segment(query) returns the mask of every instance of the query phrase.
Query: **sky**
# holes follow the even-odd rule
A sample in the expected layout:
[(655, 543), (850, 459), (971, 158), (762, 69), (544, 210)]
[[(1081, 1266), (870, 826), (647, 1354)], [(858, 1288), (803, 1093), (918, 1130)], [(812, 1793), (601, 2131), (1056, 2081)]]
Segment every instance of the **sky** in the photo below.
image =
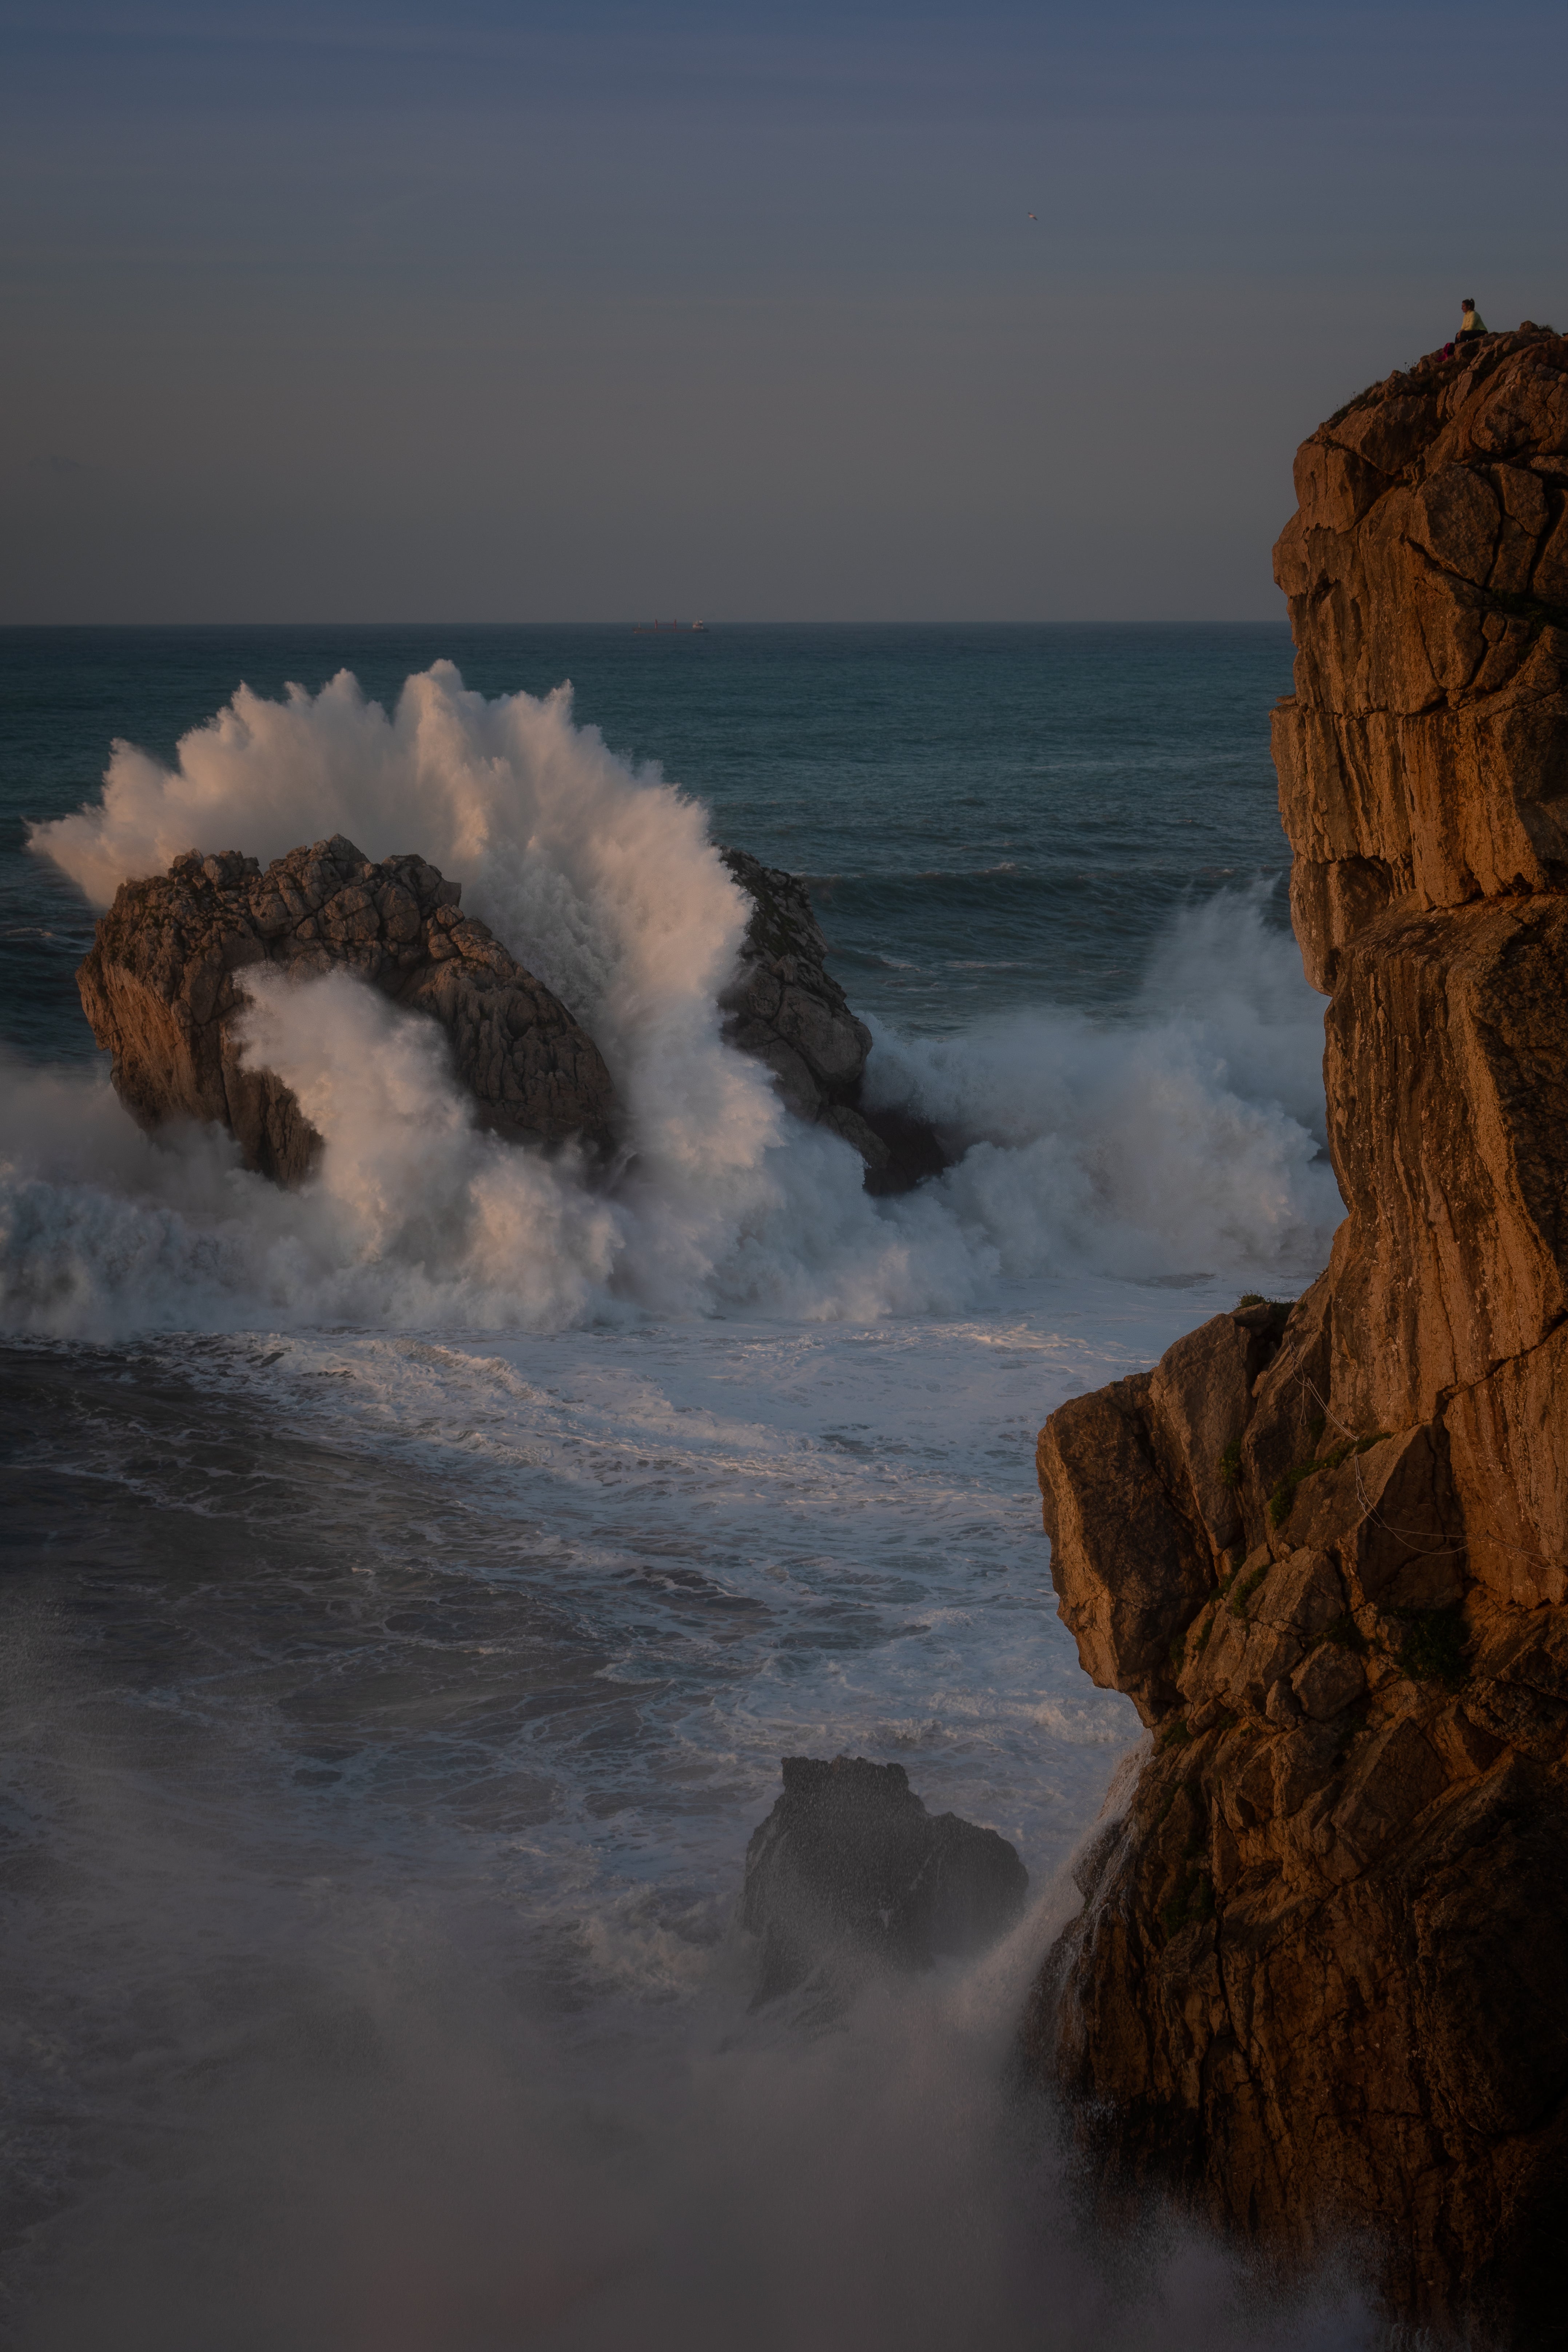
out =
[(1568, 321), (1568, 145), (1562, 121), (1568, 24), (1562, 0), (1423, 5), (1061, 5), (574, 0), (165, 0), (0, 2), (0, 246), (8, 352), (0, 383), (0, 621), (1243, 620), (1279, 616), (1268, 551), (1290, 509), (1293, 448), (1341, 401), (1449, 337), (1471, 292), (1490, 326)]

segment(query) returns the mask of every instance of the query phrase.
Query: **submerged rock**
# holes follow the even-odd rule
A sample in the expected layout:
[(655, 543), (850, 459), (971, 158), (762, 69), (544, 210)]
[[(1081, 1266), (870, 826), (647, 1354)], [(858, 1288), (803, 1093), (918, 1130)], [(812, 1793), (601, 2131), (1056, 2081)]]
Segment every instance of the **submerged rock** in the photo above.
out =
[(842, 987), (826, 969), (827, 942), (817, 922), (805, 884), (796, 876), (767, 866), (745, 851), (730, 848), (720, 853), (733, 877), (752, 901), (753, 908), (741, 949), (737, 975), (721, 999), (730, 1042), (763, 1061), (773, 1072), (783, 1100), (797, 1117), (827, 1127), (854, 1146), (867, 1164), (867, 1190), (879, 1193), (900, 1192), (951, 1164), (952, 1157), (932, 1127), (907, 1111), (867, 1111), (861, 1101), (862, 1081), (871, 1041), (871, 1031), (852, 1013)]
[(321, 1145), (290, 1090), (272, 1073), (242, 1066), (237, 1029), (246, 1006), (242, 975), (269, 964), (298, 979), (344, 970), (367, 982), (405, 1009), (428, 1013), (447, 1034), (458, 1075), (475, 1097), (479, 1124), (512, 1142), (576, 1142), (605, 1155), (615, 1147), (615, 1103), (609, 1075), (597, 1048), (563, 1004), (477, 921), (460, 912), (460, 887), (415, 855), (372, 862), (341, 835), (260, 866), (237, 852), (178, 856), (165, 876), (122, 884), (77, 976), (84, 1009), (99, 1045), (113, 1054), (113, 1084), (139, 1122), (151, 1129), (176, 1117), (219, 1123), (237, 1135), (247, 1165), (288, 1185), (305, 1177)]
[(1025, 2029), (1037, 2064), (1070, 2095), (1105, 2179), (1175, 2184), (1220, 2223), (1307, 2257), (1346, 2231), (1379, 2236), (1387, 2296), (1402, 2318), (1531, 2347), (1563, 2342), (1562, 2201), (1568, 2160), (1568, 341), (1534, 329), (1373, 388), (1311, 437), (1296, 459), (1300, 509), (1276, 551), (1298, 646), (1295, 691), (1275, 716), (1281, 807), (1295, 854), (1292, 907), (1310, 976), (1331, 994), (1325, 1066), (1331, 1152), (1348, 1211), (1325, 1274), (1289, 1311), (1256, 1302), (1187, 1336), (1151, 1372), (1061, 1407), (1041, 1431), (1038, 1462), (1060, 1610), (1096, 1682), (1130, 1692), (1156, 1737), (1127, 1815), (1085, 1861), (1085, 1909), (1047, 1960)]
[(1027, 1886), (1027, 1874), (1014, 1847), (995, 1832), (971, 1824), (950, 1812), (933, 1818), (911, 1790), (903, 1767), (841, 1756), (830, 1761), (803, 1758), (783, 1759), (784, 1792), (748, 1843), (741, 1924), (763, 1941), (758, 2001), (795, 1990), (822, 1967), (882, 1965), (906, 1969), (928, 1969), (939, 1956), (972, 1954), (986, 1948), (1018, 1920)]

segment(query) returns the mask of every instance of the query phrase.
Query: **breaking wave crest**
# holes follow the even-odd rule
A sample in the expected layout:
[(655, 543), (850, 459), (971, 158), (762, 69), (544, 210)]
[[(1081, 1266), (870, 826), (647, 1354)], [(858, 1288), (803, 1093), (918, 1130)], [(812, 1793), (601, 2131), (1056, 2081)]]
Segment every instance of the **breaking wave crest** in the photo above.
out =
[(339, 830), (374, 858), (415, 848), (464, 885), (465, 903), (569, 1004), (603, 1049), (627, 1114), (635, 1164), (612, 1195), (588, 1190), (573, 1158), (512, 1150), (477, 1130), (437, 1031), (343, 976), (254, 991), (248, 1051), (294, 1087), (327, 1148), (305, 1190), (287, 1195), (240, 1168), (231, 1141), (209, 1129), (141, 1136), (100, 1073), (7, 1071), (0, 1128), (0, 1314), (8, 1328), (109, 1339), (142, 1327), (225, 1328), (337, 1321), (545, 1329), (586, 1318), (749, 1310), (806, 1319), (966, 1311), (1005, 1277), (1090, 1271), (1145, 1279), (1228, 1268), (1299, 1280), (1320, 1265), (1342, 1208), (1321, 1143), (1321, 1006), (1256, 896), (1230, 892), (1186, 912), (1163, 943), (1131, 1013), (1110, 1021), (1045, 1008), (936, 1042), (878, 1032), (866, 1081), (871, 1103), (916, 1108), (964, 1146), (957, 1166), (903, 1200), (870, 1201), (849, 1147), (784, 1115), (762, 1066), (724, 1045), (716, 1002), (743, 933), (746, 905), (710, 843), (705, 809), (651, 768), (635, 769), (572, 719), (570, 690), (485, 699), (444, 662), (408, 680), (392, 712), (364, 698), (351, 676), (272, 703), (247, 692), (182, 742), (174, 770), (118, 744), (100, 802), (32, 835), (97, 903), (184, 849), (241, 849), (264, 860)]

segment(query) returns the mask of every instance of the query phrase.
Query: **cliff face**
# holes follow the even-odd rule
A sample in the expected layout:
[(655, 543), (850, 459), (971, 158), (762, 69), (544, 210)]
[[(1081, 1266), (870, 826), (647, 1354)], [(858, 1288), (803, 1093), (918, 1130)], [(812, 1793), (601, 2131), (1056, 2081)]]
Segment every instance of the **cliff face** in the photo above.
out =
[(1568, 2145), (1568, 341), (1531, 328), (1376, 385), (1310, 437), (1295, 463), (1300, 507), (1276, 549), (1298, 648), (1295, 691), (1274, 716), (1282, 814), (1295, 855), (1292, 908), (1310, 978), (1330, 995), (1325, 1066), (1331, 1154), (1348, 1210), (1325, 1274), (1290, 1310), (1256, 1303), (1187, 1337), (1152, 1372), (1064, 1406), (1040, 1433), (1039, 1469), (1061, 1612), (1095, 1680), (1131, 1692), (1155, 1739), (1126, 1818), (1106, 1829), (1082, 1867), (1086, 1909), (1049, 1958), (1026, 2029), (1037, 2062), (1069, 2092), (1106, 2178), (1173, 2184), (1223, 2222), (1289, 2252), (1370, 2231), (1394, 2306), (1430, 2323), (1472, 2319), (1519, 2345), (1568, 2342), (1561, 2256)]
[(139, 1121), (151, 1128), (177, 1116), (218, 1122), (236, 1133), (249, 1166), (285, 1183), (298, 1183), (311, 1167), (321, 1142), (288, 1088), (272, 1073), (242, 1067), (237, 1026), (247, 1003), (239, 976), (256, 965), (275, 964), (300, 978), (346, 969), (409, 1009), (429, 1013), (447, 1031), (458, 1075), (475, 1095), (480, 1124), (513, 1141), (581, 1140), (592, 1153), (614, 1149), (614, 1104), (610, 1077), (596, 1046), (552, 992), (514, 961), (483, 925), (461, 914), (459, 887), (416, 856), (370, 862), (341, 835), (260, 866), (237, 853), (177, 857), (167, 875), (121, 886), (77, 976), (84, 1008), (99, 1045), (112, 1050), (114, 1085)]

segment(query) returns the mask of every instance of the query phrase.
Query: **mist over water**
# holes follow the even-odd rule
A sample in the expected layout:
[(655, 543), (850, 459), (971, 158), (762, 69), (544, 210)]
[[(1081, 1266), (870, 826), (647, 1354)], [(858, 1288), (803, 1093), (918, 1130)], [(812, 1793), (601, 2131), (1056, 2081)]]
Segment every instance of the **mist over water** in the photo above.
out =
[[(380, 706), (344, 676), (279, 700), (243, 691), (168, 757), (117, 745), (100, 798), (35, 814), (33, 851), (95, 903), (190, 845), (269, 856), (340, 829), (371, 856), (417, 847), (592, 1029), (626, 1106), (634, 1166), (611, 1188), (478, 1132), (435, 1031), (345, 978), (254, 990), (249, 1051), (288, 1078), (327, 1142), (318, 1174), (291, 1196), (245, 1172), (214, 1133), (139, 1134), (95, 1065), (17, 1034), (0, 1101), (0, 1374), (7, 1399), (6, 1937), (15, 2200), (5, 2236), (17, 2340), (40, 2346), (430, 2347), (665, 2346), (1353, 2345), (1372, 2338), (1348, 2272), (1273, 2292), (1241, 2259), (1153, 2210), (1108, 2236), (1081, 2212), (1053, 2117), (1011, 2077), (1022, 1994), (1075, 1894), (1064, 1871), (1139, 1729), (1128, 1702), (1090, 1687), (1054, 1613), (1030, 1463), (1035, 1428), (1062, 1397), (1142, 1363), (1243, 1286), (1296, 1288), (1317, 1270), (1341, 1208), (1321, 1145), (1321, 1012), (1279, 918), (1278, 875), (1255, 869), (1146, 912), (1135, 972), (1099, 1001), (1019, 999), (1005, 973), (957, 1020), (900, 992), (894, 890), (855, 952), (884, 970), (868, 1088), (937, 1120), (966, 1146), (955, 1168), (901, 1201), (868, 1201), (848, 1147), (785, 1118), (760, 1069), (723, 1045), (716, 1005), (745, 919), (702, 799), (576, 723), (569, 693), (482, 695), (439, 662)], [(846, 1750), (903, 1761), (928, 1804), (999, 1827), (1032, 1871), (1031, 1917), (983, 1964), (872, 1989), (837, 2019), (749, 2011), (751, 1956), (731, 1923), (746, 1836), (775, 1794), (780, 1754)], [(953, 964), (1009, 965), (1007, 899)], [(950, 823), (948, 787), (909, 803), (912, 827)]]
[[(562, 1392), (526, 1402), (507, 1361), (402, 1344), (403, 1383), (372, 1341), (279, 1358), (274, 1345), (145, 1356), (8, 1351), (4, 1403), (33, 1478), (9, 1485), (5, 1527), (17, 1560), (6, 1660), (6, 1987), (11, 2292), (26, 2344), (300, 2347), (677, 2344), (1342, 2346), (1370, 2340), (1351, 2282), (1331, 2273), (1276, 2305), (1267, 2278), (1155, 2210), (1108, 2239), (1080, 2212), (1050, 2116), (1012, 2085), (1010, 2041), (1029, 1974), (1072, 1895), (1058, 1871), (1135, 1724), (1040, 1645), (1006, 1500), (984, 1472), (997, 1392), (952, 1376), (1003, 1335), (960, 1334), (935, 1396), (921, 1349), (885, 1421), (847, 1424), (832, 1409), (893, 1386), (874, 1366), (771, 1369), (782, 1427), (742, 1434), (698, 1405), (693, 1367), (673, 1413), (674, 1342), (656, 1339), (637, 1396), (616, 1358), (550, 1360)], [(772, 1801), (779, 1750), (844, 1743), (904, 1758), (932, 1798), (994, 1819), (1031, 1856), (1037, 1900), (1009, 1943), (977, 1967), (870, 1989), (848, 2018), (748, 2012), (752, 1963), (729, 1927), (742, 1833)], [(1053, 1394), (1098, 1367), (1058, 1344), (1014, 1367), (1012, 1395)], [(744, 1332), (707, 1378), (717, 1390), (790, 1342)], [(357, 1394), (359, 1426), (310, 1410), (310, 1377)]]

